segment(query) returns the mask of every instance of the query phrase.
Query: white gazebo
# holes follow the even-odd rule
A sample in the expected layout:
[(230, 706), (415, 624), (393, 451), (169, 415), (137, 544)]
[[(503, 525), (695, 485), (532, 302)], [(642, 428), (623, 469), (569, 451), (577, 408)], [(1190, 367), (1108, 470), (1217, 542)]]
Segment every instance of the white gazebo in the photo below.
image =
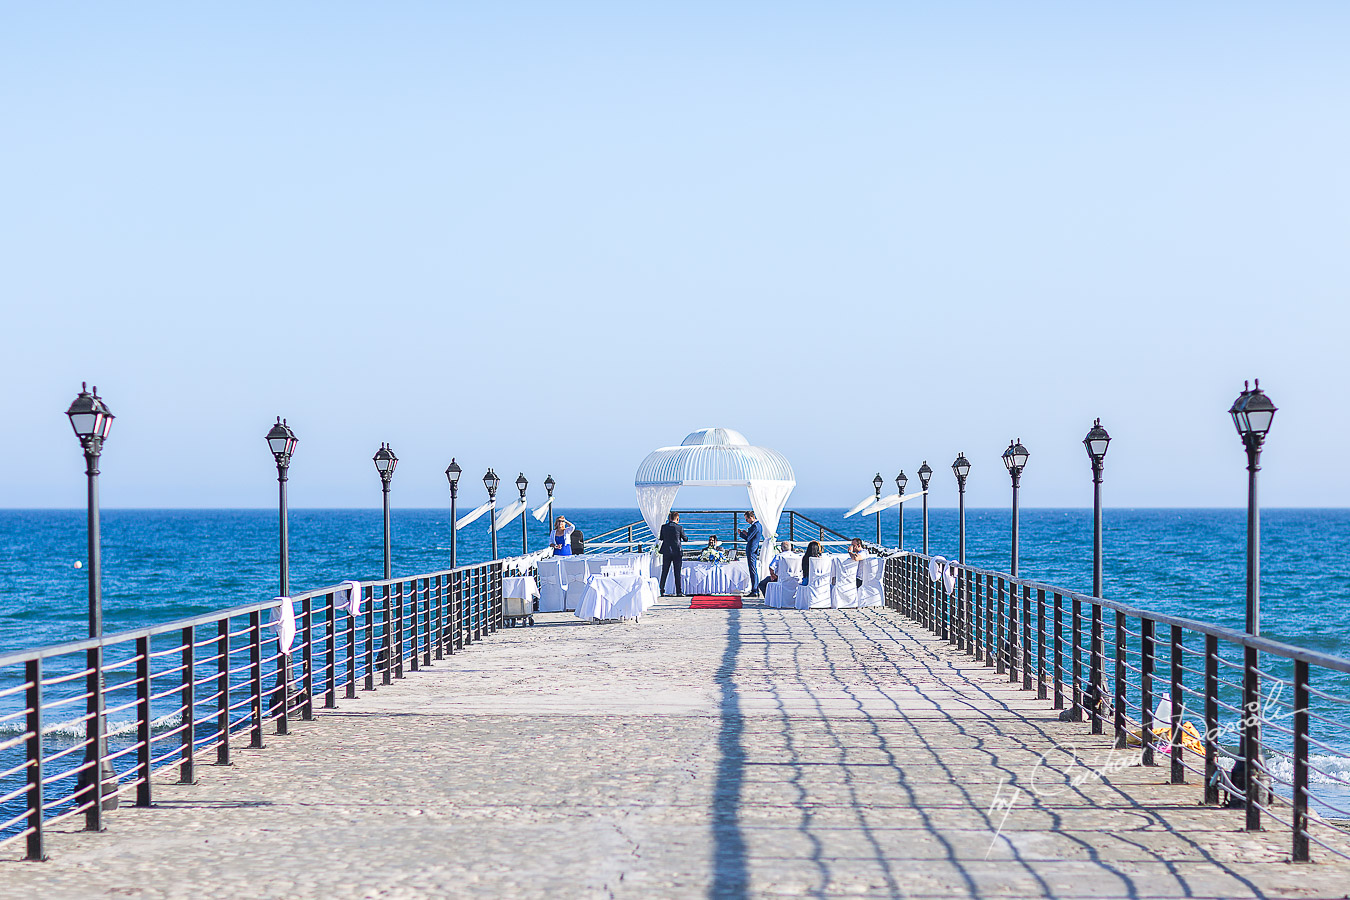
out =
[(765, 566), (771, 555), (777, 526), (789, 495), (795, 486), (795, 479), (791, 466), (783, 455), (769, 448), (753, 446), (738, 432), (723, 428), (706, 428), (690, 433), (679, 446), (660, 448), (649, 454), (639, 466), (635, 479), (638, 506), (647, 525), (655, 536), (673, 507), (680, 488), (684, 486), (746, 486), (750, 505), (761, 523), (765, 536), (761, 549), (761, 558)]

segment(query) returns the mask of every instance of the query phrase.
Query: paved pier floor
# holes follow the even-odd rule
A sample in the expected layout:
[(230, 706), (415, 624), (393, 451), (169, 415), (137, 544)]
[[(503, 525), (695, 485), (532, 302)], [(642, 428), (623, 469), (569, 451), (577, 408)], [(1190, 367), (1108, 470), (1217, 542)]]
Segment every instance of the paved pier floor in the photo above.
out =
[[(1350, 890), (1350, 866), (1315, 847), (1314, 864), (1291, 864), (1286, 830), (1244, 833), (1240, 813), (1199, 807), (1199, 785), (1167, 785), (1167, 768), (1129, 765), (1083, 725), (1061, 723), (1048, 703), (1018, 689), (889, 611), (661, 610), (636, 625), (587, 626), (565, 615), (541, 616), (535, 628), (510, 629), (432, 667), (351, 701), (257, 750), (238, 750), (233, 768), (201, 767), (197, 786), (156, 783), (156, 808), (114, 811), (104, 835), (59, 826), (49, 839), (50, 862), (0, 861), (0, 898), (415, 898), (441, 896), (521, 898), (808, 897), (1344, 897)], [(1071, 771), (1070, 747), (1082, 761)]]

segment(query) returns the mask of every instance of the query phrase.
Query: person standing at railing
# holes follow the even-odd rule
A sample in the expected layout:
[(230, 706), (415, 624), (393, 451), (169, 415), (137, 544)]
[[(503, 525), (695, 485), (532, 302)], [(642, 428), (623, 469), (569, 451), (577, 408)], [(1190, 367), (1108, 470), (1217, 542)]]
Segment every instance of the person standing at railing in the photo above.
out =
[(661, 527), (659, 535), (662, 566), (660, 581), (661, 589), (664, 594), (668, 570), (669, 571), (673, 565), (676, 591), (674, 596), (683, 596), (681, 567), (683, 560), (682, 543), (689, 540), (679, 523), (679, 513), (672, 511), (668, 516), (668, 522)]
[(574, 527), (564, 516), (560, 515), (556, 517), (554, 530), (551, 535), (550, 542), (554, 556), (568, 556), (573, 555), (572, 542)]
[(745, 516), (748, 527), (739, 531), (739, 535), (746, 543), (746, 553), (751, 589), (750, 597), (758, 596), (760, 592), (758, 574), (758, 554), (763, 537), (763, 530), (754, 511), (747, 511)]

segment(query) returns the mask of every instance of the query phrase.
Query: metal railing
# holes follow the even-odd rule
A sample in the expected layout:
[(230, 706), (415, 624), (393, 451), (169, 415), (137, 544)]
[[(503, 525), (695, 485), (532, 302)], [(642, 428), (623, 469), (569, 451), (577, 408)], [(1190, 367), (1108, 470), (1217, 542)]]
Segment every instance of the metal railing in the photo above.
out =
[[(1319, 818), (1326, 827), (1343, 827), (1350, 818), (1350, 755), (1340, 747), (1350, 746), (1350, 660), (1180, 617), (1157, 613), (988, 570), (957, 566), (951, 592), (930, 570), (930, 558), (914, 552), (888, 557), (884, 572), (885, 603), (1021, 687), (1067, 711), (1061, 717), (1090, 723), (1092, 733), (1113, 732), (1117, 748), (1138, 746), (1145, 767), (1168, 763), (1170, 783), (1186, 783), (1188, 771), (1201, 779), (1203, 804), (1217, 805), (1222, 791), (1244, 808), (1248, 830), (1259, 829), (1265, 815), (1290, 829), (1293, 860), (1307, 861), (1311, 842), (1344, 857), (1345, 850), (1318, 839), (1309, 824)], [(1243, 763), (1244, 774), (1236, 783), (1223, 771), (1221, 759)], [(1191, 708), (1199, 708), (1203, 729), (1187, 720)], [(1157, 709), (1166, 709), (1166, 719), (1155, 721)]]
[(293, 595), (296, 635), (289, 653), (281, 654), (273, 625), (263, 617), (279, 607), (276, 601), (250, 604), (108, 636), (0, 656), (0, 848), (24, 840), (27, 859), (45, 859), (45, 829), (55, 822), (83, 814), (87, 830), (103, 830), (103, 811), (130, 797), (138, 807), (152, 804), (154, 774), (177, 767), (181, 783), (194, 783), (196, 767), (208, 759), (226, 766), (238, 741), (263, 748), (268, 724), (284, 736), (294, 716), (306, 720), (367, 692), (468, 647), (503, 627), (502, 573), (534, 574), (535, 554), (409, 577), (361, 582), (359, 614), (350, 615), (346, 592), (340, 585)]

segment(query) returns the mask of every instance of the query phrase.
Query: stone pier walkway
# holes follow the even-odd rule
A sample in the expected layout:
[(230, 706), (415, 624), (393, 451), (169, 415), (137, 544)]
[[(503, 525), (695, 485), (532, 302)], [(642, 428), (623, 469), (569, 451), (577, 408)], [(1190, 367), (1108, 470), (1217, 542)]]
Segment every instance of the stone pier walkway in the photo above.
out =
[(230, 769), (201, 766), (198, 785), (156, 784), (156, 808), (117, 810), (102, 835), (59, 826), (49, 839), (50, 862), (0, 861), (0, 898), (482, 898), (849, 897), (1344, 897), (1350, 889), (1350, 866), (1315, 847), (1318, 863), (1294, 865), (1284, 828), (1248, 835), (1239, 813), (1200, 807), (1198, 785), (1167, 785), (1167, 767), (1127, 766), (1082, 725), (1060, 723), (1052, 709), (889, 611), (661, 610), (636, 625), (587, 626), (566, 615), (541, 616), (535, 628), (509, 629), (455, 657), (353, 700), (257, 750), (239, 750)]

